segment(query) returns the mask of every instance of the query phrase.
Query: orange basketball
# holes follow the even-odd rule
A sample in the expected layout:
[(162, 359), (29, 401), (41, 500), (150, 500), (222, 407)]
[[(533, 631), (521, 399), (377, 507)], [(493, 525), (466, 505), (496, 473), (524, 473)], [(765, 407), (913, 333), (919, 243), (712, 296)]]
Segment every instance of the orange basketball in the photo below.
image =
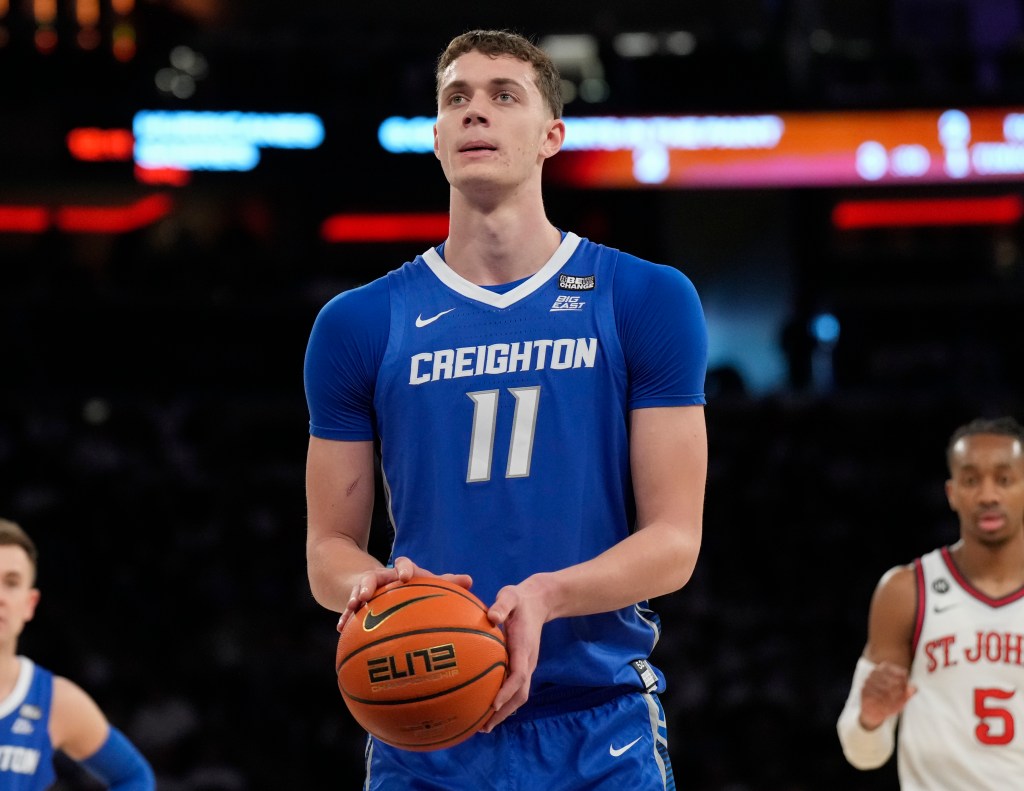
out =
[(438, 578), (420, 577), (383, 586), (346, 624), (337, 643), (336, 668), (339, 688), (352, 716), (371, 735), (392, 746), (413, 751), (427, 751), (453, 746), (475, 734), (488, 718), (493, 700), (506, 674), (508, 658), (503, 632), (486, 618), (487, 607), (468, 590)]

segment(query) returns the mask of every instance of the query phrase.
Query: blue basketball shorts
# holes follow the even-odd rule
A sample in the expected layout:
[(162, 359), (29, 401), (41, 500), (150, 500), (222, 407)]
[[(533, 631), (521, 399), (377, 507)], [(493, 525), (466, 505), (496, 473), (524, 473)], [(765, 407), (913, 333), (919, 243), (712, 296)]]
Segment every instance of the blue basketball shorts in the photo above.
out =
[(593, 708), (526, 719), (509, 718), (489, 734), (479, 733), (459, 745), (431, 752), (414, 752), (399, 750), (370, 737), (367, 742), (365, 791), (564, 791), (674, 791), (675, 785), (669, 758), (665, 714), (656, 694), (636, 692), (623, 694)]

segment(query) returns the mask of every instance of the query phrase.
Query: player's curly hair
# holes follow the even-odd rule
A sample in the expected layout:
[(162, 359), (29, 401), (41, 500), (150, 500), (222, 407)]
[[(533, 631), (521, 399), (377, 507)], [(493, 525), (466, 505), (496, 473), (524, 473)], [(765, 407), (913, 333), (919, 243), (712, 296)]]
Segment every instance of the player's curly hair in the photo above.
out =
[(436, 94), (439, 99), (443, 73), (458, 57), (472, 51), (478, 51), (493, 58), (508, 55), (529, 63), (534, 67), (537, 85), (555, 119), (562, 118), (563, 102), (561, 92), (561, 79), (556, 66), (547, 53), (522, 35), (506, 30), (472, 30), (455, 37), (438, 58), (436, 69)]
[(946, 448), (947, 464), (951, 465), (953, 448), (962, 438), (982, 434), (988, 434), (1012, 437), (1018, 440), (1024, 448), (1024, 427), (1015, 418), (1008, 416), (994, 418), (977, 418), (957, 428), (951, 436)]

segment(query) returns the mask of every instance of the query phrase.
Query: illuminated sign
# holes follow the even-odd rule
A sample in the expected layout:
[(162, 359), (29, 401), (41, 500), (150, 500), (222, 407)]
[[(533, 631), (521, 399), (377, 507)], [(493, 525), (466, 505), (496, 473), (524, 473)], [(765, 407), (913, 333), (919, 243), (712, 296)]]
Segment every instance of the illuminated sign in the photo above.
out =
[[(1024, 177), (1024, 108), (1003, 109), (870, 111), (718, 116), (612, 117), (566, 117), (566, 138), (562, 153), (547, 163), (547, 178), (556, 183), (589, 188), (634, 188), (646, 186), (673, 188), (883, 185), (1020, 180)], [(433, 118), (391, 118), (381, 123), (377, 134), (383, 149), (395, 153), (427, 153), (433, 151)]]
[(904, 199), (900, 200), (849, 200), (839, 202), (832, 211), (833, 225), (841, 230), (886, 227), (973, 225), (1016, 225), (1024, 216), (1024, 199), (1019, 194), (979, 197)]
[(66, 140), (69, 152), (77, 159), (84, 161), (126, 161), (132, 158), (134, 146), (134, 138), (128, 129), (100, 129), (99, 128), (74, 128), (68, 133)]
[(359, 213), (331, 215), (323, 221), (320, 232), (321, 238), (328, 242), (385, 242), (408, 241), (433, 241), (447, 237), (449, 228), (449, 215), (445, 213), (416, 213), (370, 214)]
[(135, 141), (134, 157), (138, 166), (145, 169), (244, 171), (252, 170), (259, 162), (261, 148), (310, 149), (318, 147), (324, 139), (324, 127), (320, 117), (309, 113), (277, 113), (190, 111), (140, 111), (134, 117), (132, 129)]
[(172, 199), (166, 195), (157, 193), (139, 199), (127, 205), (65, 205), (53, 207), (38, 205), (0, 205), (0, 232), (27, 233), (42, 233), (52, 227), (64, 232), (80, 233), (116, 234), (130, 232), (151, 225), (169, 215), (174, 205)]

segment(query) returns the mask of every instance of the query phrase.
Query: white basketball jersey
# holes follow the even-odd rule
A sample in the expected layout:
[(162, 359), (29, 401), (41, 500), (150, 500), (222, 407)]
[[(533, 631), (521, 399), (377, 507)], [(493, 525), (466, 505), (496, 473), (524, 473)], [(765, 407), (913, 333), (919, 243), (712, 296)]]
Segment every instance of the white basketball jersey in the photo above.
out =
[(901, 715), (899, 730), (898, 769), (902, 791), (1007, 791), (1024, 788), (1024, 588), (997, 600), (974, 588), (955, 566), (947, 548), (939, 548), (916, 560), (918, 607), (910, 681), (918, 688)]

